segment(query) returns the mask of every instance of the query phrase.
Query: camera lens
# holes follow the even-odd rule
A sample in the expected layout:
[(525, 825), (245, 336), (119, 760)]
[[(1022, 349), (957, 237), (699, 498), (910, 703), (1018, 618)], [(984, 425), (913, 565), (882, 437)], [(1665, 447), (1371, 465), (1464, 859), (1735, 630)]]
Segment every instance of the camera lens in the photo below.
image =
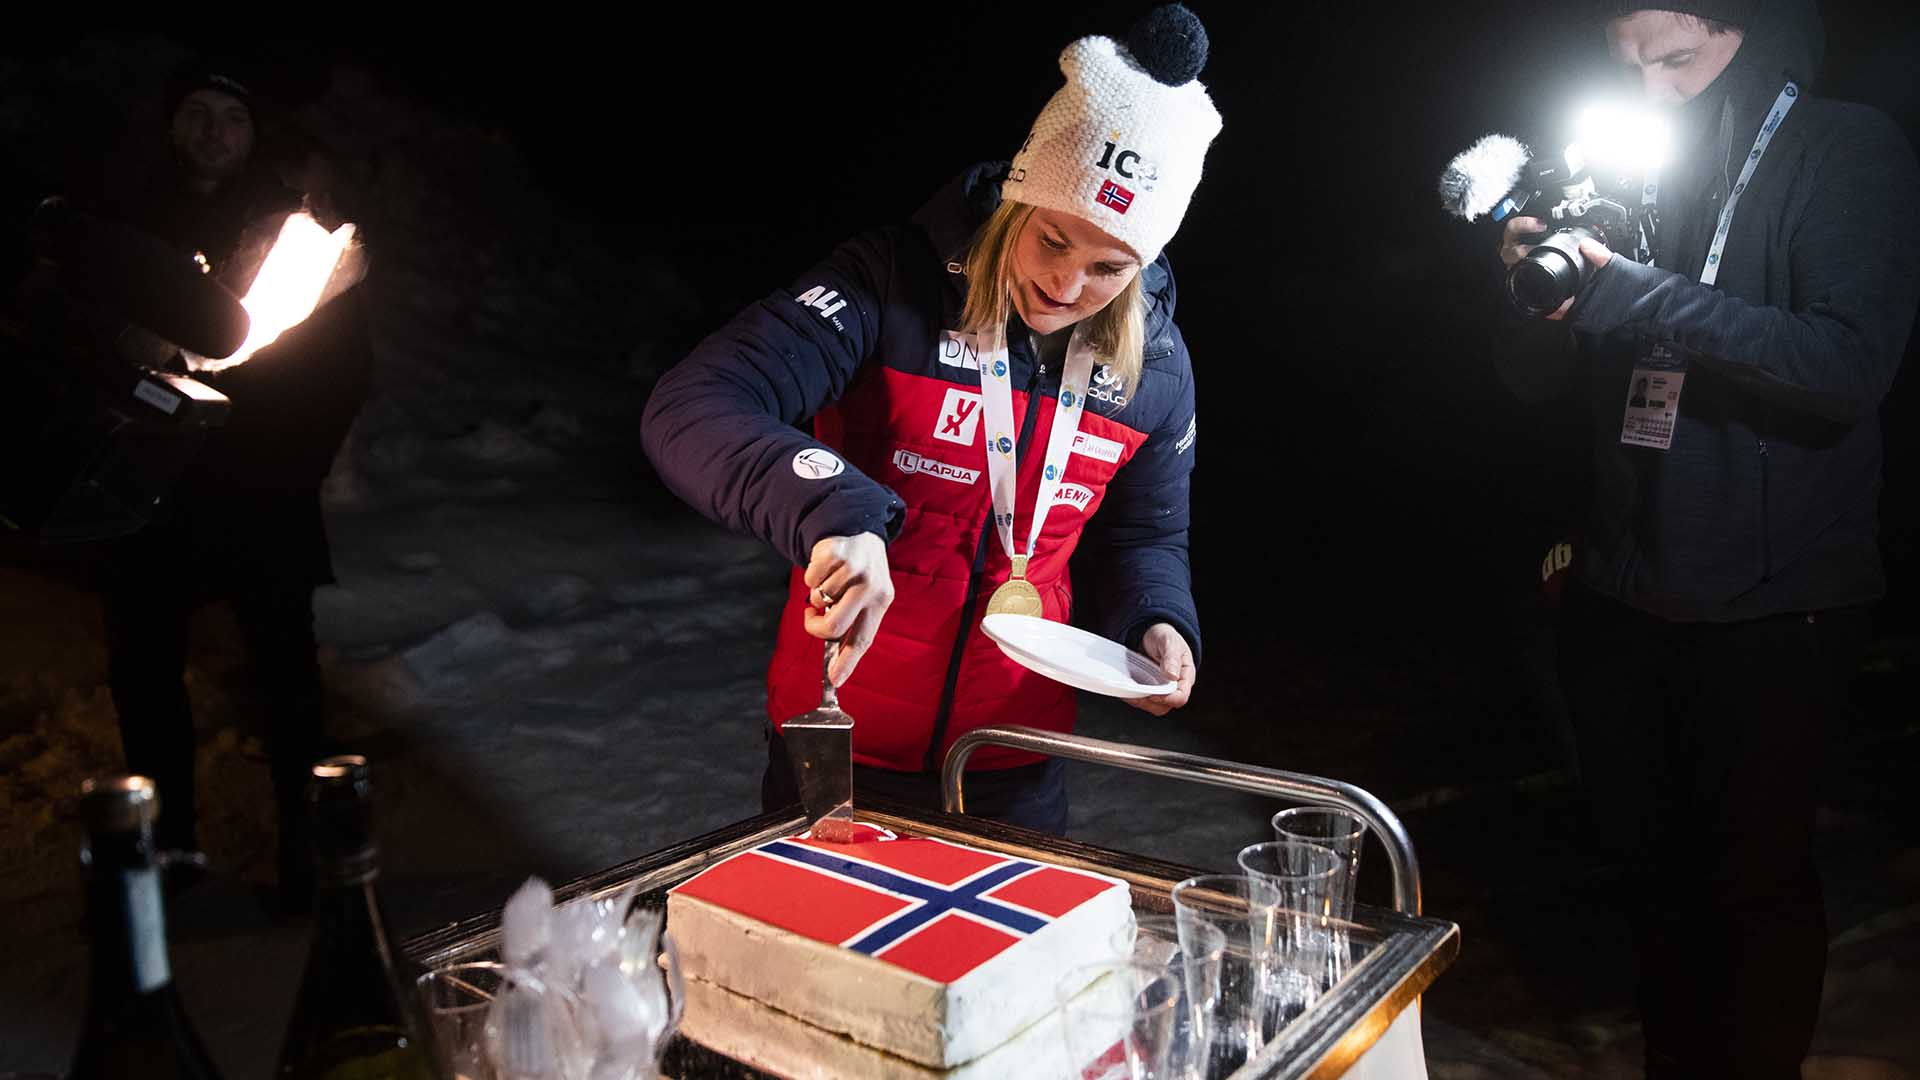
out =
[(1581, 230), (1564, 229), (1554, 233), (1530, 251), (1509, 270), (1506, 279), (1507, 295), (1516, 308), (1530, 317), (1539, 317), (1552, 313), (1578, 290), (1584, 268), (1577, 246)]
[(1563, 259), (1535, 259), (1528, 257), (1514, 266), (1508, 276), (1508, 291), (1515, 305), (1526, 315), (1537, 317), (1553, 312), (1573, 294), (1577, 281)]

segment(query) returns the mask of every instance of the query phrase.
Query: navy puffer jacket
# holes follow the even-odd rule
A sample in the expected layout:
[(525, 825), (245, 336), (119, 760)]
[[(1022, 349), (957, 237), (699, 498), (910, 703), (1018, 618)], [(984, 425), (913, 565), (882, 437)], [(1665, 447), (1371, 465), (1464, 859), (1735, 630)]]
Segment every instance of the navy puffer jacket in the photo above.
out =
[[(1070, 731), (1076, 714), (1073, 690), (1010, 662), (978, 627), (987, 595), (1010, 571), (992, 527), (977, 365), (970, 339), (957, 333), (966, 284), (960, 270), (967, 244), (997, 204), (1004, 163), (974, 167), (943, 190), (907, 226), (876, 230), (850, 240), (793, 284), (746, 309), (664, 376), (649, 402), (642, 427), (646, 452), (670, 489), (717, 522), (765, 539), (795, 564), (769, 677), (768, 716), (774, 722), (806, 712), (820, 700), (821, 643), (802, 629), (808, 590), (800, 575), (817, 540), (866, 531), (885, 537), (896, 596), (871, 649), (839, 695), (855, 718), (855, 760), (900, 771), (931, 771), (960, 733), (999, 722)], [(1199, 651), (1199, 635), (1187, 561), (1188, 500), (1195, 441), (1194, 387), (1187, 351), (1172, 318), (1175, 288), (1164, 257), (1141, 272), (1149, 303), (1144, 372), (1130, 393), (1097, 370), (1074, 451), (1058, 486), (1067, 499), (1049, 514), (1028, 574), (1052, 619), (1066, 621), (1074, 607), (1068, 560), (1086, 539), (1099, 630), (1136, 647), (1148, 626), (1169, 622)], [(1015, 535), (1024, 543), (1035, 505), (1061, 372), (1038, 362), (1018, 320), (1008, 330), (1019, 468)], [(990, 748), (973, 757), (976, 768), (1001, 768), (1037, 760), (1030, 755)]]

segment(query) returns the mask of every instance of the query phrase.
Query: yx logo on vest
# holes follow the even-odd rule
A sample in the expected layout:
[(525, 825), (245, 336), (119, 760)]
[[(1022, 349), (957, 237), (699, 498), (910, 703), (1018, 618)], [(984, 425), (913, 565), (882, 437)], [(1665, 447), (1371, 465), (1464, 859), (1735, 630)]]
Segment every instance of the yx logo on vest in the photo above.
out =
[(936, 438), (961, 445), (972, 446), (976, 440), (981, 399), (977, 394), (968, 393), (958, 389), (949, 388), (937, 417), (933, 433)]

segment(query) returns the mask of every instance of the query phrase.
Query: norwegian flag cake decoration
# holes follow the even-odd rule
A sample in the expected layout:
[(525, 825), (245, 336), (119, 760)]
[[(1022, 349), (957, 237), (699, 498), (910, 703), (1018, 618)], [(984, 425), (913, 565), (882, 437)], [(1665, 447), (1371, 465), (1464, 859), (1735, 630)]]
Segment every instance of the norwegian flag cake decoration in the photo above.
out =
[(868, 825), (858, 825), (854, 843), (832, 843), (803, 838), (775, 841), (727, 859), (673, 890), (818, 942), (874, 957), (938, 982), (952, 983), (1096, 897), (1125, 885), (1113, 879), (928, 838), (897, 837)]

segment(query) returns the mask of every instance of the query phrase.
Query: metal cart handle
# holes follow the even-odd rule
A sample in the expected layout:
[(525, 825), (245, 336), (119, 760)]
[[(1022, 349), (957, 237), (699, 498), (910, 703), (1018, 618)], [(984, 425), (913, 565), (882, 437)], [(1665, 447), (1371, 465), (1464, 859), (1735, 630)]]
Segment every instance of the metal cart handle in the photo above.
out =
[(1422, 912), (1421, 882), (1415, 850), (1401, 821), (1383, 802), (1362, 788), (1338, 780), (1232, 762), (1201, 756), (1007, 724), (975, 729), (957, 738), (942, 766), (944, 808), (951, 813), (965, 813), (963, 786), (965, 765), (974, 750), (990, 744), (1263, 795), (1337, 807), (1357, 815), (1383, 843), (1392, 870), (1395, 911), (1416, 916)]

